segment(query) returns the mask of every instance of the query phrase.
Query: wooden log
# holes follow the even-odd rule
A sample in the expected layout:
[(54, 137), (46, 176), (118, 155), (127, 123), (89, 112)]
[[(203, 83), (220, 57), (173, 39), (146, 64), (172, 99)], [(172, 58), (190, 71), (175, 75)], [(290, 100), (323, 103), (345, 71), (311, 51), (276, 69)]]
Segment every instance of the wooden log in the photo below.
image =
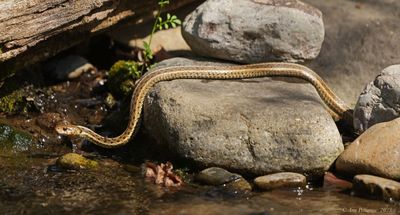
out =
[[(158, 8), (157, 0), (1, 0), (0, 6), (0, 81), (9, 75), (13, 74), (14, 70), (39, 61), (52, 56), (59, 52), (79, 43), (91, 36), (103, 31), (124, 20), (128, 20), (138, 23), (152, 19)], [(173, 0), (165, 9), (165, 11), (173, 10), (194, 2), (197, 0)]]

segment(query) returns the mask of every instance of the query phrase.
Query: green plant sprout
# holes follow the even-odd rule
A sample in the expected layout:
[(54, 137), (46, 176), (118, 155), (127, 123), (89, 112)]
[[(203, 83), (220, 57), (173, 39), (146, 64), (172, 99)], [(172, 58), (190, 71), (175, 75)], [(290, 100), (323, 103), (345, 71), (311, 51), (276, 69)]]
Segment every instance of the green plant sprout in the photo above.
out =
[(181, 22), (175, 15), (167, 14), (164, 20), (161, 16), (162, 11), (166, 5), (167, 5), (171, 2), (168, 0), (158, 0), (159, 9), (155, 17), (155, 21), (153, 25), (151, 33), (148, 41), (144, 41), (143, 44), (144, 49), (143, 54), (143, 58), (140, 62), (130, 61), (118, 61), (110, 68), (109, 73), (109, 78), (108, 85), (109, 89), (113, 95), (120, 96), (124, 97), (130, 95), (135, 84), (133, 80), (140, 78), (142, 74), (154, 65), (150, 63), (153, 58), (153, 53), (150, 47), (154, 33), (157, 31), (166, 29), (173, 28), (181, 24)]
[(148, 42), (145, 41), (143, 42), (144, 52), (145, 63), (149, 62), (153, 57), (153, 53), (150, 47), (154, 33), (159, 30), (168, 29), (171, 27), (173, 28), (181, 24), (181, 20), (178, 19), (177, 16), (168, 13), (164, 21), (162, 17), (161, 16), (162, 10), (163, 10), (165, 6), (169, 4), (171, 2), (168, 0), (158, 0), (159, 9), (155, 17), (155, 20)]

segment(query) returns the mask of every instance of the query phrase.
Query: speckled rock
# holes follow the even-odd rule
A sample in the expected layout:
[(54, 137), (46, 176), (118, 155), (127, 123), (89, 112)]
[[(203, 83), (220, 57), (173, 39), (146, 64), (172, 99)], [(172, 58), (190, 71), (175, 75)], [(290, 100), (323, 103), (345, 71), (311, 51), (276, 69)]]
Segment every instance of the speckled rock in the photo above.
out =
[(2, 123), (0, 123), (0, 151), (5, 152), (9, 152), (13, 153), (20, 152), (28, 152), (34, 144), (35, 140), (31, 134), (24, 132), (13, 127)]
[(400, 200), (400, 183), (396, 181), (383, 178), (371, 175), (356, 175), (353, 180), (353, 189), (357, 195), (364, 195), (375, 198), (383, 199), (387, 201), (396, 200), (396, 201)]
[(354, 112), (354, 126), (360, 133), (365, 131), (368, 128), (377, 123), (389, 121), (394, 119), (400, 116), (400, 65), (393, 65), (384, 69), (381, 74), (376, 77), (374, 81), (370, 82), (365, 88), (359, 97)]
[(93, 161), (86, 158), (78, 154), (74, 153), (68, 153), (58, 158), (56, 162), (58, 166), (59, 166), (65, 169), (71, 169), (75, 170), (84, 169), (90, 169), (97, 168), (98, 164), (96, 161)]
[(184, 38), (193, 51), (200, 55), (244, 63), (250, 63), (270, 61), (289, 61), (293, 62), (302, 61), (315, 58), (319, 53), (324, 37), (324, 28), (321, 11), (305, 3), (295, 0), (208, 0), (186, 17), (183, 24), (182, 33)]
[[(144, 108), (143, 123), (146, 133), (156, 141), (163, 150), (167, 150), (173, 154), (193, 161), (200, 166), (217, 166), (240, 173), (259, 175), (284, 171), (308, 173), (312, 176), (322, 176), (343, 150), (343, 146), (340, 135), (333, 120), (321, 104), (321, 100), (315, 90), (310, 84), (297, 82), (292, 79), (284, 79), (275, 80), (268, 78), (258, 78), (243, 80), (175, 80), (156, 84), (145, 100)], [(158, 64), (158, 66), (173, 65), (196, 65), (200, 64), (215, 65), (216, 63), (197, 61), (176, 58)]]
[(297, 173), (285, 172), (281, 172), (283, 173), (277, 173), (258, 177), (254, 179), (254, 184), (260, 189), (265, 190), (269, 190), (281, 188), (292, 188), (305, 187), (306, 185), (306, 178), (304, 175)]
[(400, 129), (400, 118), (391, 121), (374, 125), (362, 134), (352, 143), (351, 143), (339, 157), (336, 162), (336, 170), (342, 173), (351, 175), (360, 174), (371, 174), (397, 180), (400, 180), (400, 150), (399, 137), (398, 133)]

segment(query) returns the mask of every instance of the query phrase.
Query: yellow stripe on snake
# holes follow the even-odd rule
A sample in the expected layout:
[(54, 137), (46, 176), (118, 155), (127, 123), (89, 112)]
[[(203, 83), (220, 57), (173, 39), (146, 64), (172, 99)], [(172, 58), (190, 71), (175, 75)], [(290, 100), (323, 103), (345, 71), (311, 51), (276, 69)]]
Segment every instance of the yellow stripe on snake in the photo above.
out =
[(349, 112), (350, 108), (338, 98), (320, 77), (310, 69), (301, 65), (290, 63), (261, 63), (257, 64), (230, 66), (175, 66), (156, 69), (143, 75), (137, 82), (132, 97), (130, 109), (130, 118), (126, 130), (118, 136), (114, 137), (105, 137), (98, 134), (86, 127), (77, 125), (57, 125), (56, 130), (59, 134), (73, 137), (77, 136), (85, 138), (97, 145), (107, 148), (117, 147), (127, 143), (138, 128), (138, 123), (141, 117), (144, 100), (146, 96), (153, 86), (159, 82), (180, 79), (240, 79), (266, 77), (278, 76), (287, 77), (293, 77), (302, 79), (312, 84), (327, 107), (332, 116), (336, 120), (343, 119), (344, 115)]

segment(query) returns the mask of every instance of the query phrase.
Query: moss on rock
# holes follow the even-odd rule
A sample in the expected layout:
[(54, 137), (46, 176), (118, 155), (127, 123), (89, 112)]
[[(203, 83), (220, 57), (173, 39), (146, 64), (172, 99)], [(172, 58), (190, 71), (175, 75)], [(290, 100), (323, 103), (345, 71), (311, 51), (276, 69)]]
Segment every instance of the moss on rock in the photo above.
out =
[(90, 160), (86, 158), (81, 155), (74, 153), (69, 153), (60, 157), (57, 161), (57, 165), (65, 169), (71, 169), (75, 170), (84, 169), (93, 169), (98, 167), (98, 163), (96, 161)]
[(3, 152), (8, 151), (17, 152), (21, 152), (28, 151), (32, 145), (34, 138), (29, 134), (25, 132), (21, 131), (18, 130), (8, 125), (2, 124), (0, 124), (0, 146)]
[(8, 114), (12, 114), (20, 111), (25, 112), (26, 112), (28, 107), (25, 99), (23, 90), (17, 90), (9, 94), (4, 96), (0, 98), (0, 112), (2, 112)]
[(108, 87), (112, 94), (119, 97), (124, 97), (130, 95), (134, 87), (134, 81), (141, 76), (141, 66), (137, 62), (133, 61), (127, 61), (119, 60), (111, 67), (109, 72)]

